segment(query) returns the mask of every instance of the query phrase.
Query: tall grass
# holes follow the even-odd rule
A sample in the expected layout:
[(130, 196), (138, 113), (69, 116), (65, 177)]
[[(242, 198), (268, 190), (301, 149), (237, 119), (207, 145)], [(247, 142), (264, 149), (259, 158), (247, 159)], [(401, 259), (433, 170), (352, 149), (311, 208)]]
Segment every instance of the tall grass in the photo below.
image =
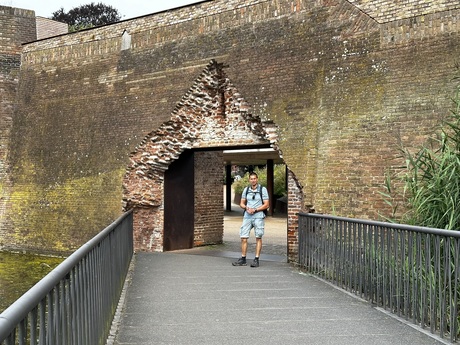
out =
[[(393, 222), (449, 230), (460, 230), (460, 67), (457, 65), (457, 74), (453, 79), (456, 83), (454, 94), (452, 100), (453, 106), (448, 120), (444, 120), (438, 132), (432, 137), (414, 153), (402, 145), (398, 148), (404, 163), (401, 172), (391, 175), (387, 172), (384, 184), (386, 191), (381, 193), (384, 197), (385, 201), (391, 208), (391, 216), (385, 219)], [(451, 263), (458, 262), (459, 242), (443, 240), (435, 245), (432, 241), (418, 248), (418, 254), (427, 264), (424, 270), (419, 271), (420, 279), (429, 293), (425, 296), (428, 304), (432, 306), (433, 313), (424, 316), (427, 324), (434, 325), (439, 322), (439, 315), (444, 314), (450, 322), (446, 329), (449, 333), (452, 326), (458, 333), (453, 335), (457, 340), (460, 336), (460, 315), (453, 315), (453, 310), (458, 310), (460, 301), (454, 297), (456, 308), (448, 304), (439, 303), (445, 294), (453, 296), (460, 296), (460, 285), (457, 268)], [(406, 212), (398, 218), (397, 213), (402, 203)], [(412, 249), (412, 245), (407, 243), (407, 250)], [(403, 186), (398, 189), (394, 189), (395, 185)]]
[[(398, 176), (387, 174), (385, 180), (385, 186), (386, 192), (381, 193), (392, 210), (391, 216), (387, 218), (401, 223), (445, 229), (454, 230), (460, 229), (460, 82), (460, 74), (454, 78), (457, 83), (452, 101), (453, 106), (449, 120), (443, 122), (439, 131), (414, 153), (402, 145), (399, 148), (404, 165), (401, 173)], [(395, 219), (399, 205), (397, 200), (401, 200), (407, 211), (399, 219)], [(400, 190), (395, 190), (393, 186), (399, 183), (404, 187)], [(393, 181), (398, 177), (401, 181)]]

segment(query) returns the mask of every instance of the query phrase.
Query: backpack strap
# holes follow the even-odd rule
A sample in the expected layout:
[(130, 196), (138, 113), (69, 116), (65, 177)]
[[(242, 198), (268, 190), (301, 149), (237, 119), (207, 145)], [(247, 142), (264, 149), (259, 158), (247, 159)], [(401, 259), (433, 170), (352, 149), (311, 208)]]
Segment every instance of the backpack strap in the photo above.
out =
[[(259, 183), (259, 189), (260, 197), (263, 205), (263, 202), (264, 204), (262, 193), (262, 188), (263, 188)], [(266, 209), (264, 210), (263, 211), (264, 215), (266, 216), (268, 214), (268, 210)]]
[[(263, 206), (263, 201), (262, 188), (263, 188), (261, 184), (258, 184), (258, 185), (257, 189), (260, 196), (260, 198)], [(244, 193), (245, 195), (244, 199), (248, 200), (247, 199), (247, 196), (248, 192), (251, 187), (249, 184), (245, 189)], [(267, 210), (263, 210), (264, 215), (267, 215)]]
[(248, 200), (247, 199), (247, 197), (248, 191), (250, 187), (250, 185), (248, 185), (245, 189), (245, 195), (244, 199)]
[[(258, 185), (257, 189), (261, 199), (263, 205), (262, 187), (263, 188), (261, 184), (258, 184)], [(245, 187), (245, 195), (244, 199), (247, 199), (247, 195), (250, 187), (252, 186), (248, 185), (249, 186)]]
[[(263, 188), (261, 184), (258, 184), (258, 188), (257, 189), (261, 199), (263, 205), (262, 187)], [(246, 188), (245, 186), (245, 195), (244, 199), (247, 199), (247, 195), (249, 190), (250, 187), (251, 189), (251, 187), (249, 184)]]

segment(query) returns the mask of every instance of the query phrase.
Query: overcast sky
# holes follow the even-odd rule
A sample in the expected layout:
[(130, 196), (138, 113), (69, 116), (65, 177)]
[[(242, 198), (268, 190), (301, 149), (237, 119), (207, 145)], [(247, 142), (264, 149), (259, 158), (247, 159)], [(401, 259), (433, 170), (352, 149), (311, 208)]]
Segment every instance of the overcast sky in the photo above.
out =
[(51, 17), (52, 13), (63, 7), (65, 12), (66, 12), (73, 8), (83, 5), (89, 4), (92, 2), (97, 3), (101, 2), (106, 5), (109, 5), (117, 9), (123, 20), (158, 12), (164, 10), (182, 6), (193, 3), (201, 2), (197, 0), (0, 0), (0, 5), (27, 9), (35, 11), (36, 16)]

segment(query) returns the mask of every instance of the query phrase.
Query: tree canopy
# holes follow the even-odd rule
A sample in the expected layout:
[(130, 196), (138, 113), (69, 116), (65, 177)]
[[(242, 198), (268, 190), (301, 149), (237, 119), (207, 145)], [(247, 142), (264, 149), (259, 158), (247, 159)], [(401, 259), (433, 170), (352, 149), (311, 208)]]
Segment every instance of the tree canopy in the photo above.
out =
[(68, 23), (70, 32), (81, 30), (87, 28), (114, 23), (120, 21), (121, 17), (117, 9), (116, 9), (111, 6), (100, 3), (91, 2), (90, 4), (83, 5), (73, 8), (66, 13), (62, 7), (58, 10), (52, 13), (51, 19), (61, 22)]

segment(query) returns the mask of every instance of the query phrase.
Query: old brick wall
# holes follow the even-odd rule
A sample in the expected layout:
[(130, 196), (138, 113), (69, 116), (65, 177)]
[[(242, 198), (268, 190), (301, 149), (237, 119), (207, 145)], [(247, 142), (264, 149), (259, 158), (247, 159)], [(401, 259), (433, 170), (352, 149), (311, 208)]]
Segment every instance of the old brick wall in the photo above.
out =
[(19, 72), (21, 60), (22, 44), (36, 39), (35, 22), (35, 17), (33, 11), (17, 9), (0, 5), (0, 249), (2, 246), (6, 235), (11, 229), (3, 225), (7, 207), (9, 207), (11, 178), (8, 172), (10, 168), (7, 162), (8, 150), (8, 146), (14, 114), (14, 109), (16, 100), (19, 77)]
[[(434, 1), (428, 0), (406, 0), (402, 3), (394, 0), (350, 0), (348, 1), (359, 8), (365, 13), (380, 23), (393, 22), (402, 19), (417, 17), (423, 17), (425, 15), (431, 15), (438, 12), (445, 12), (458, 9), (459, 4), (458, 1), (446, 0), (438, 0)], [(441, 16), (444, 16), (446, 13)]]
[[(177, 159), (185, 150), (220, 149), (236, 146), (270, 145), (277, 150), (277, 132), (272, 122), (263, 122), (249, 112), (247, 103), (225, 74), (223, 65), (212, 59), (177, 105), (173, 112), (170, 120), (164, 123), (156, 130), (146, 136), (130, 156), (130, 163), (123, 181), (123, 197), (124, 209), (144, 208), (142, 224), (136, 223), (134, 229), (137, 249), (150, 251), (162, 248), (164, 236), (163, 221), (164, 215), (164, 173), (172, 162)], [(195, 237), (194, 244), (199, 245), (221, 242), (223, 234), (223, 210), (222, 179), (224, 168), (222, 152), (218, 155), (214, 152), (203, 153), (197, 150), (195, 162)], [(205, 181), (211, 188), (205, 189)]]
[[(227, 65), (226, 73), (250, 107), (250, 113), (264, 121), (273, 120), (278, 127), (279, 145), (284, 159), (303, 193), (302, 206), (312, 205), (317, 212), (376, 219), (386, 208), (380, 197), (385, 167), (398, 165), (396, 145), (398, 137), (413, 148), (435, 129), (441, 116), (449, 113), (453, 68), (459, 54), (458, 2), (417, 1), (410, 7), (390, 8), (394, 2), (327, 0), (251, 0), (214, 0), (180, 9), (29, 44), (23, 50), (17, 107), (11, 138), (10, 162), (13, 187), (6, 227), (15, 235), (11, 242), (23, 247), (38, 239), (41, 246), (58, 241), (57, 249), (76, 246), (107, 224), (121, 212), (122, 180), (130, 163), (129, 156), (146, 136), (169, 120), (176, 105), (211, 59)], [(399, 8), (404, 8), (405, 14), (400, 16)]]
[[(204, 152), (198, 151), (194, 153), (195, 169), (195, 193), (194, 197), (195, 201), (194, 232), (194, 246), (199, 246), (222, 243), (224, 226), (223, 221), (223, 199), (221, 194), (223, 179), (223, 171), (224, 167), (222, 151), (214, 151)], [(162, 204), (157, 207), (134, 207), (134, 239), (136, 250), (163, 251), (163, 228), (164, 212)], [(177, 205), (177, 213), (181, 211), (185, 205)]]
[(224, 215), (224, 206), (222, 194), (224, 174), (223, 151), (211, 151), (209, 152), (195, 152), (195, 225), (194, 246), (198, 246), (222, 243), (224, 227), (223, 219)]
[(303, 199), (303, 192), (294, 174), (289, 169), (287, 172), (287, 197), (288, 201), (287, 228), (287, 246), (288, 260), (291, 262), (297, 262), (298, 252), (298, 218), (297, 214), (302, 211), (307, 212), (313, 212), (312, 205), (308, 205), (304, 206)]

